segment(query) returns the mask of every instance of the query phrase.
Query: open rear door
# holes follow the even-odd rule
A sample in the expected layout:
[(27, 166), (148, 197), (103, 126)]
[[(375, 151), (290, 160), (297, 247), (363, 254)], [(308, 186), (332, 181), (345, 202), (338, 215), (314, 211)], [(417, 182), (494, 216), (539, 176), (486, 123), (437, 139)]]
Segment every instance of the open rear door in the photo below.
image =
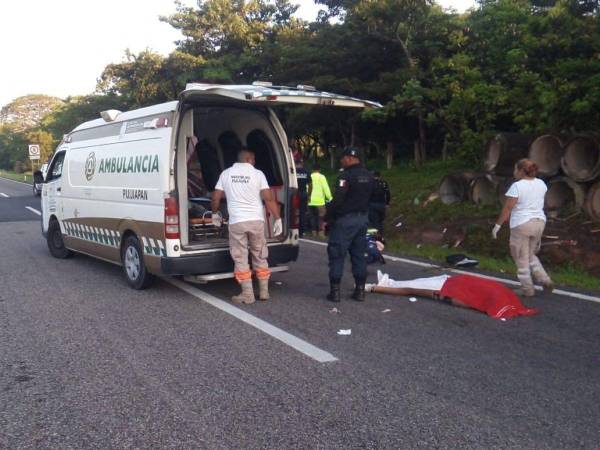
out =
[(282, 86), (272, 86), (259, 83), (251, 85), (219, 85), (196, 83), (190, 83), (180, 95), (180, 100), (185, 101), (193, 100), (202, 101), (225, 101), (233, 103), (248, 103), (252, 104), (277, 105), (291, 104), (333, 106), (369, 109), (383, 107), (379, 103), (331, 93), (319, 91), (309, 86), (286, 87)]

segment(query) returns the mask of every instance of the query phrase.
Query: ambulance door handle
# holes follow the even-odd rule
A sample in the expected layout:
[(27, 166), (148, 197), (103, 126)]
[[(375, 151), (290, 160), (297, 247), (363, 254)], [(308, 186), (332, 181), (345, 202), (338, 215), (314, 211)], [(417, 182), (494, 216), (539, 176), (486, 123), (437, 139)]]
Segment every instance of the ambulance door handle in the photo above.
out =
[(57, 187), (56, 191), (59, 192), (61, 192), (61, 187)]

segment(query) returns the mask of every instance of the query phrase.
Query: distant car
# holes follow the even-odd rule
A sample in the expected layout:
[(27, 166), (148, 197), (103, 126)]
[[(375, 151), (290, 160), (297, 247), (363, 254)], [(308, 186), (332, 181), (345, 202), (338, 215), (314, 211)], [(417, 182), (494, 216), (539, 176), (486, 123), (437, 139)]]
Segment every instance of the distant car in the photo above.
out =
[(40, 196), (42, 191), (42, 184), (46, 177), (48, 166), (48, 164), (43, 164), (40, 169), (34, 173), (33, 192), (33, 196)]

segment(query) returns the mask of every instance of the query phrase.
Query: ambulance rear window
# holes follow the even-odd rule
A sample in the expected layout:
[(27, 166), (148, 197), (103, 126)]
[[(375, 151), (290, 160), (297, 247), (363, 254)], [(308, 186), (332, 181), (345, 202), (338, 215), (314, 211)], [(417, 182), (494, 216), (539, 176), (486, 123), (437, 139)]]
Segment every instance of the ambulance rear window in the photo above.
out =
[(252, 150), (255, 154), (256, 160), (256, 168), (262, 171), (265, 175), (270, 186), (281, 186), (283, 183), (281, 174), (275, 153), (275, 149), (269, 137), (261, 129), (255, 129), (249, 133), (246, 139), (248, 149)]

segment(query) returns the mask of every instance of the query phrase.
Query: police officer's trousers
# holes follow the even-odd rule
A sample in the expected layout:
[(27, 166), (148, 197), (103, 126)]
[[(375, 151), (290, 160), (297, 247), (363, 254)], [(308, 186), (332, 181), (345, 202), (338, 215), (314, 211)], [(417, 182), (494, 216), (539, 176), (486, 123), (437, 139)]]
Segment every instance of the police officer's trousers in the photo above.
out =
[(368, 219), (367, 214), (347, 214), (335, 220), (334, 224), (330, 230), (328, 246), (329, 268), (329, 274), (330, 282), (336, 284), (340, 282), (343, 274), (344, 264), (346, 254), (350, 253), (353, 274), (357, 284), (364, 284), (367, 276), (366, 251), (366, 235), (368, 223)]

